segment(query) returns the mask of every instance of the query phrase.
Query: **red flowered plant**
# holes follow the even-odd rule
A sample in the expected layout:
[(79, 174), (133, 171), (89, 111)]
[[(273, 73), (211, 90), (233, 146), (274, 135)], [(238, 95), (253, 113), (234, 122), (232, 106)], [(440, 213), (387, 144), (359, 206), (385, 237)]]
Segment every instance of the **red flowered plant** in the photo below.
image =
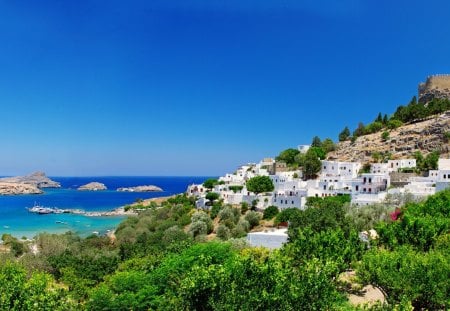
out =
[(402, 215), (402, 210), (399, 208), (397, 208), (394, 212), (390, 214), (390, 217), (392, 221), (396, 221), (400, 219)]

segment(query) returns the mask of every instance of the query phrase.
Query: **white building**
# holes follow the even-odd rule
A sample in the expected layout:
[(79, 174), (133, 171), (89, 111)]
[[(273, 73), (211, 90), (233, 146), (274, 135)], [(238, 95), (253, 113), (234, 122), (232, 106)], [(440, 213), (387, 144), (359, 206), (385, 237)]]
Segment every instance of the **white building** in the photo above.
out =
[(347, 162), (327, 161), (323, 160), (322, 163), (321, 177), (340, 177), (349, 179), (358, 177), (358, 173), (361, 168), (361, 163), (357, 162)]
[(263, 232), (256, 232), (248, 233), (247, 240), (251, 246), (258, 247), (264, 247), (272, 249), (281, 248), (283, 244), (287, 242), (288, 238), (287, 229), (273, 229), (271, 230), (267, 230)]
[(438, 173), (438, 177), (436, 183), (436, 191), (440, 191), (450, 187), (450, 169), (446, 169), (444, 170), (439, 170)]
[(389, 172), (397, 172), (402, 169), (411, 168), (411, 169), (416, 167), (416, 160), (414, 159), (402, 159), (398, 160), (389, 160), (388, 162), (388, 166)]
[(450, 159), (448, 159), (440, 158), (438, 161), (438, 170), (450, 170)]
[(372, 173), (383, 174), (387, 174), (391, 171), (389, 169), (390, 165), (387, 163), (374, 163), (370, 165), (372, 166), (371, 167), (370, 172)]
[(361, 174), (361, 176), (353, 181), (352, 188), (352, 204), (361, 205), (367, 205), (376, 203), (380, 203), (386, 198), (387, 190), (390, 185), (390, 179), (389, 175), (385, 174), (365, 173), (366, 174)]

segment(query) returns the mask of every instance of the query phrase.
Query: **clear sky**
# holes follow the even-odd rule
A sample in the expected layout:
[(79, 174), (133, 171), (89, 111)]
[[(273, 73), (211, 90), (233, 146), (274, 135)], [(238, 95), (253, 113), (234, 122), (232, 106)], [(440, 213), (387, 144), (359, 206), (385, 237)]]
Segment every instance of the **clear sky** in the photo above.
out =
[(283, 149), (309, 143), (314, 135), (335, 139), (346, 124), (353, 130), (359, 122), (371, 122), (379, 112), (392, 113), (398, 105), (407, 103), (417, 92), (417, 84), (431, 74), (450, 73), (450, 1), (362, 0), (272, 0), (260, 1), (238, 0), (68, 1), (0, 0), (0, 175), (16, 175), (42, 170), (53, 176), (74, 175), (220, 175), (233, 170), (239, 165), (275, 155)]

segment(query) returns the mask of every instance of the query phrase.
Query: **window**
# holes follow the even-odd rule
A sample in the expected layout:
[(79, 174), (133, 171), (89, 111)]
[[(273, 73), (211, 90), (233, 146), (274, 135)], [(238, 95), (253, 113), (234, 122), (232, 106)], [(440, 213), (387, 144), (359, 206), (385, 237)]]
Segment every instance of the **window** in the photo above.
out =
[(359, 187), (360, 186), (356, 185), (356, 191), (359, 191)]
[(373, 182), (372, 181), (371, 177), (370, 179), (369, 177), (369, 183)]

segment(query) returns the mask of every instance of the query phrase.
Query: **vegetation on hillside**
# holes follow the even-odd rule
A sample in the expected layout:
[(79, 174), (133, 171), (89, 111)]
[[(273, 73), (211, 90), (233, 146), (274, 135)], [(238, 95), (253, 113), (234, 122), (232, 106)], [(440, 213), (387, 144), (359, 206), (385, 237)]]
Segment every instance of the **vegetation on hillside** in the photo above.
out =
[[(374, 306), (372, 310), (415, 309), (441, 310), (449, 308), (450, 246), (450, 189), (428, 198), (425, 202), (410, 202), (394, 211), (395, 205), (372, 206), (362, 209), (349, 205), (349, 196), (308, 199), (306, 210), (268, 208), (263, 218), (269, 219), (275, 217), (275, 223), (289, 221), (289, 242), (282, 249), (273, 251), (260, 248), (250, 248), (241, 240), (231, 238), (245, 236), (250, 227), (259, 225), (261, 214), (254, 211), (245, 211), (243, 216), (241, 208), (223, 205), (220, 200), (214, 203), (220, 209), (214, 217), (212, 210), (196, 211), (192, 201), (185, 196), (178, 196), (156, 207), (140, 212), (139, 216), (127, 218), (117, 229), (115, 241), (107, 237), (93, 236), (83, 239), (69, 233), (61, 235), (39, 234), (32, 249), (25, 244), (21, 256), (14, 252), (0, 255), (0, 310), (194, 310), (358, 310), (348, 303), (346, 297), (347, 288), (340, 282), (339, 274), (349, 269), (355, 269), (361, 284), (374, 284), (386, 294), (387, 304)], [(359, 231), (375, 228), (380, 236), (377, 240), (360, 239)], [(206, 243), (207, 232), (215, 232), (218, 237)]]

